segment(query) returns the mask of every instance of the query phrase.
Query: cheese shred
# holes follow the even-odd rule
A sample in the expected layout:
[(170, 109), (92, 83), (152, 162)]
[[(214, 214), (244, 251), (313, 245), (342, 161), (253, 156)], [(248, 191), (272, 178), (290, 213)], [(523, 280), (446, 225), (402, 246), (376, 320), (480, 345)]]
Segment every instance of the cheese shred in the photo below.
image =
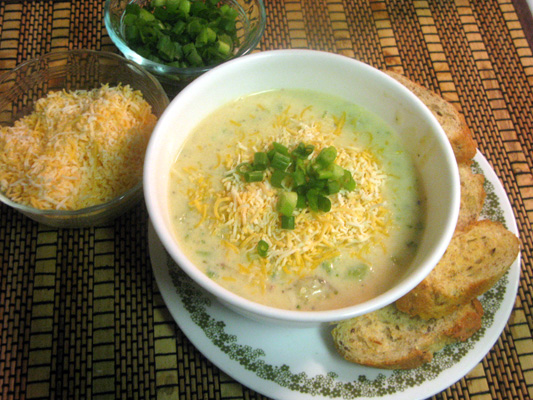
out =
[(140, 91), (136, 91), (127, 85), (112, 87), (104, 86), (88, 91), (54, 91), (37, 101), (33, 112), (15, 122), (13, 127), (0, 127), (0, 188), (6, 196), (15, 202), (41, 209), (75, 210), (109, 201), (134, 186), (141, 178), (145, 152), (148, 141), (156, 122), (156, 118)]

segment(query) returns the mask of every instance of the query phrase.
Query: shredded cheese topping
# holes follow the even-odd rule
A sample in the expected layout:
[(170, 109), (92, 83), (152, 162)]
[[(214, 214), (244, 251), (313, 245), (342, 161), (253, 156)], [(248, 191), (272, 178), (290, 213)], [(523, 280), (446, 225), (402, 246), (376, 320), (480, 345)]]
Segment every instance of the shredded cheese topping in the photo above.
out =
[(129, 85), (112, 87), (106, 85), (89, 91), (55, 91), (38, 100), (32, 113), (15, 122), (14, 126), (0, 128), (0, 189), (13, 201), (40, 209), (76, 210), (108, 201), (134, 186), (141, 178), (145, 150), (156, 120), (150, 106), (144, 99), (141, 92), (132, 90)]
[[(333, 145), (345, 122), (345, 115), (328, 122), (304, 121), (305, 108), (300, 115), (291, 114), (287, 108), (276, 117), (272, 132), (267, 139), (262, 139), (253, 132), (238, 131), (239, 125), (234, 124), (242, 139), (220, 161), (228, 171), (222, 182), (222, 189), (217, 189), (212, 174), (194, 167), (186, 167), (182, 178), (194, 183), (187, 193), (189, 204), (199, 215), (198, 226), (206, 225), (211, 233), (221, 238), (221, 243), (231, 252), (248, 254), (247, 262), (239, 265), (240, 272), (250, 276), (250, 283), (259, 287), (264, 286), (270, 277), (279, 273), (295, 279), (310, 275), (316, 267), (324, 261), (337, 257), (342, 249), (349, 249), (352, 255), (364, 259), (364, 254), (373, 246), (383, 246), (383, 239), (387, 236), (391, 213), (383, 199), (383, 188), (387, 178), (375, 156), (366, 150), (355, 147), (337, 147), (338, 155), (335, 163), (352, 172), (358, 187), (352, 192), (342, 191), (329, 197), (333, 205), (328, 213), (314, 212), (306, 208), (296, 213), (294, 230), (283, 230), (280, 226), (280, 217), (276, 207), (279, 190), (271, 186), (269, 176), (262, 182), (246, 183), (235, 169), (240, 163), (252, 161), (255, 151), (267, 151), (272, 142), (278, 142), (292, 149), (300, 142), (314, 145), (315, 149), (311, 157), (315, 157), (323, 148)], [(261, 238), (269, 244), (268, 258), (257, 257), (256, 245)]]

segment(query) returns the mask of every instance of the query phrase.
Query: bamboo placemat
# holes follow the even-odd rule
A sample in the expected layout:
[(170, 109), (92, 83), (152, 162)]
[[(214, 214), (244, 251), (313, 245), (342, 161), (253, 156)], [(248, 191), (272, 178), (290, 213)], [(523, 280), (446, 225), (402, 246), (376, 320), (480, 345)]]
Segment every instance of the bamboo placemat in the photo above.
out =
[[(3, 205), (0, 209), (0, 399), (111, 398), (266, 399), (228, 377), (201, 355), (177, 327), (164, 304), (153, 278), (147, 249), (147, 214), (142, 204), (107, 227), (76, 230), (57, 230), (38, 225)], [(482, 151), (502, 181), (515, 213), (523, 244), (521, 285), (510, 321), (493, 349), (473, 371), (434, 399), (533, 399), (532, 280), (533, 164), (533, 56), (525, 35), (532, 27), (521, 23), (533, 24), (524, 2), (505, 0), (408, 1), (318, 0), (266, 0), (267, 27), (257, 51), (282, 48), (310, 48), (339, 53), (384, 69), (394, 69), (443, 95), (462, 111)], [(50, 51), (80, 48), (117, 51), (107, 35), (103, 20), (103, 0), (50, 1), (0, 1), (0, 72), (7, 71), (23, 61)]]

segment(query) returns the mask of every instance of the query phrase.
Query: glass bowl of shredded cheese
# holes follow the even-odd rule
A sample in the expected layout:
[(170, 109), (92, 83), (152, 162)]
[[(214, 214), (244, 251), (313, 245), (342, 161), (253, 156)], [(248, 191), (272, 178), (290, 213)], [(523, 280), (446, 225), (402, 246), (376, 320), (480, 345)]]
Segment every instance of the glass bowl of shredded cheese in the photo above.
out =
[(168, 104), (168, 98), (158, 81), (141, 67), (113, 53), (83, 50), (52, 53), (27, 61), (0, 77), (0, 201), (34, 220), (53, 227), (66, 228), (88, 227), (108, 223), (142, 200), (142, 173), (145, 150), (154, 126)]

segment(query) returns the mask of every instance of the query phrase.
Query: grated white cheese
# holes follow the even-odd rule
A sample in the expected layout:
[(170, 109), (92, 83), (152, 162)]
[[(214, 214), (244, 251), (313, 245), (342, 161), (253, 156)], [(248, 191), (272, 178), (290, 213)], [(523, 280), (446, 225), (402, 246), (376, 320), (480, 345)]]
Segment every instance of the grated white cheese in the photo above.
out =
[(55, 209), (76, 210), (108, 201), (135, 185), (141, 177), (145, 150), (156, 120), (149, 104), (144, 100), (140, 91), (134, 91), (128, 86), (111, 87), (106, 85), (89, 91), (55, 91), (38, 100), (32, 113), (15, 122), (14, 126), (0, 128), (0, 188), (12, 201), (42, 209)]

